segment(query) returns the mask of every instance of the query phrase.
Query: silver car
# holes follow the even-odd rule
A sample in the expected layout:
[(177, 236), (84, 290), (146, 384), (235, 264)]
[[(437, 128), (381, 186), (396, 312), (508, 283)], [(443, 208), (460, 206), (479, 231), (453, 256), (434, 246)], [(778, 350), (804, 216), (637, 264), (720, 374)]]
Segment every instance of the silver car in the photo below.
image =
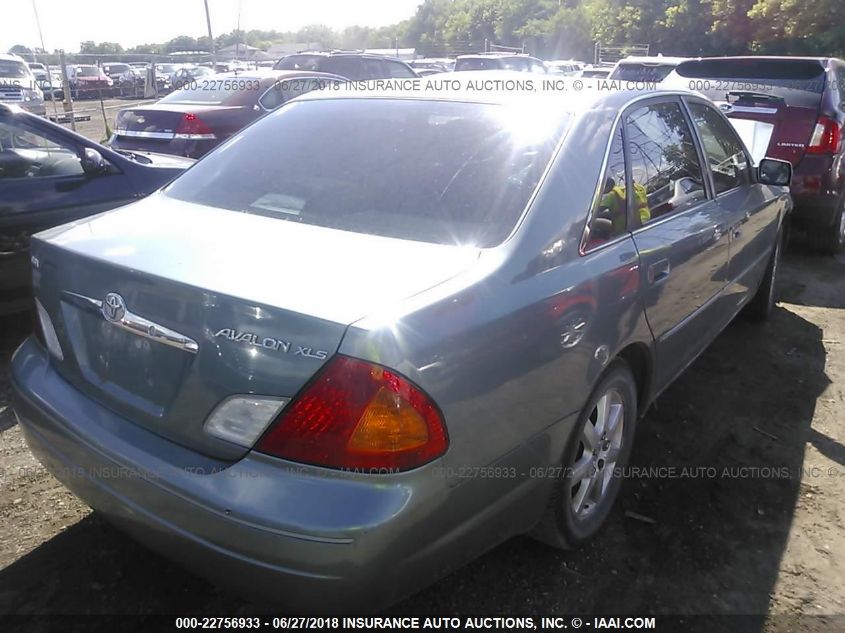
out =
[(14, 407), (33, 453), (67, 487), (135, 537), (214, 581), (304, 611), (355, 611), (385, 607), (515, 535), (527, 532), (556, 547), (574, 547), (597, 534), (619, 491), (638, 419), (656, 397), (743, 308), (762, 319), (771, 313), (785, 217), (790, 210), (788, 163), (765, 160), (755, 167), (729, 123), (711, 103), (690, 93), (588, 92), (535, 97), (493, 93), (379, 94), (327, 91), (303, 96), (240, 132), (157, 194), (115, 211), (38, 234), (32, 241), (32, 267), (40, 330), (15, 353), (12, 370)]

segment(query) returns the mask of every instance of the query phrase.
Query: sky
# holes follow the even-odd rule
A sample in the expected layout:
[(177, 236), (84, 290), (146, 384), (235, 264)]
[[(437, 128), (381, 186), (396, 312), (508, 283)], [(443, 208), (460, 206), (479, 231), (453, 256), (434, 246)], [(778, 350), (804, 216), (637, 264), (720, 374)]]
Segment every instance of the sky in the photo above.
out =
[[(62, 48), (70, 52), (78, 51), (80, 42), (88, 40), (118, 42), (126, 48), (139, 44), (164, 42), (179, 35), (199, 36), (207, 34), (203, 0), (34, 0), (40, 18), (45, 48), (49, 51)], [(341, 28), (352, 25), (383, 26), (411, 17), (422, 0), (208, 0), (214, 36), (236, 29), (239, 4), (241, 8), (241, 30), (255, 29), (289, 31), (311, 24), (325, 24), (334, 28)], [(41, 45), (33, 9), (33, 0), (0, 0), (0, 52), (5, 52), (16, 43), (32, 48)]]

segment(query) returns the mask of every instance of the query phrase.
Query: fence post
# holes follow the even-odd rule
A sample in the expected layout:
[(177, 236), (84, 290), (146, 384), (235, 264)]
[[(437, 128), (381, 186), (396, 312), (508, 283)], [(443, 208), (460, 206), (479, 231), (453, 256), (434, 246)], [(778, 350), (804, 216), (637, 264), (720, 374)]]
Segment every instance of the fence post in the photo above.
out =
[(59, 50), (60, 62), (60, 68), (62, 76), (63, 93), (64, 101), (63, 107), (66, 114), (70, 113), (70, 119), (71, 129), (76, 132), (75, 117), (73, 109), (73, 104), (71, 96), (71, 90), (70, 83), (67, 71), (66, 60), (64, 50)]

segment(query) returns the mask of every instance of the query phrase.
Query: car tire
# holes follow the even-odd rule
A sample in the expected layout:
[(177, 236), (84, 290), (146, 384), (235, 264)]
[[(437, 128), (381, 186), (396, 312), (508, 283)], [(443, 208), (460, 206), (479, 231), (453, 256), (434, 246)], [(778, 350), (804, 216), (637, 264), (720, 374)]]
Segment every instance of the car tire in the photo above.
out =
[[(544, 543), (559, 549), (574, 549), (593, 537), (603, 526), (612, 509), (622, 483), (620, 472), (627, 464), (632, 447), (637, 417), (637, 390), (634, 377), (627, 363), (618, 358), (607, 369), (577, 420), (564, 452), (560, 476), (554, 484), (544, 516), (529, 535)], [(615, 418), (617, 422), (613, 429), (605, 428)]]
[(780, 228), (777, 238), (776, 243), (763, 277), (756, 293), (747, 306), (745, 312), (752, 320), (765, 321), (770, 317), (774, 309), (777, 298), (777, 280), (784, 243), (784, 231)]
[(831, 226), (817, 229), (810, 233), (809, 238), (810, 244), (813, 249), (826, 254), (835, 255), (842, 253), (845, 249), (845, 195), (839, 204), (837, 213)]

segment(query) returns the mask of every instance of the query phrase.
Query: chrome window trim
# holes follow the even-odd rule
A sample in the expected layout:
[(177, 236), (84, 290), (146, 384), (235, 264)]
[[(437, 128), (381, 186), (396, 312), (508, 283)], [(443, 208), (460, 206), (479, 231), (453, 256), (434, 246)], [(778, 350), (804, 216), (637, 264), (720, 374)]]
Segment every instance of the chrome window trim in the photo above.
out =
[[(588, 251), (583, 249), (587, 235), (590, 220), (597, 197), (601, 194), (602, 182), (601, 176), (605, 173), (613, 140), (613, 136), (624, 115), (635, 105), (645, 101), (654, 100), (660, 102), (665, 101), (670, 97), (677, 98), (683, 103), (684, 98), (697, 96), (691, 93), (674, 90), (667, 90), (656, 95), (652, 94), (640, 95), (627, 102), (621, 107), (611, 123), (611, 133), (608, 138), (603, 161), (600, 170), (598, 180), (590, 208), (587, 212), (579, 246), (579, 256), (584, 257), (612, 244), (626, 236), (638, 234), (643, 228), (657, 225), (667, 219), (674, 217), (679, 214), (670, 215), (657, 221), (628, 232), (618, 238), (602, 244)], [(629, 168), (626, 153), (626, 175)], [(697, 139), (697, 134), (693, 130), (693, 135)], [(712, 201), (709, 196), (705, 202)], [(697, 208), (697, 206), (682, 212)]]
[[(708, 169), (708, 178), (712, 184), (713, 199), (717, 200), (740, 189), (744, 186), (751, 186), (755, 184), (753, 167), (754, 163), (742, 139), (733, 127), (725, 114), (718, 108), (700, 98), (696, 99), (683, 98), (683, 102), (693, 126), (695, 125), (690, 106), (690, 101), (698, 104), (715, 112), (728, 124), (728, 128), (734, 135), (746, 159), (749, 182), (745, 185), (738, 185), (720, 193), (716, 193), (715, 181), (712, 176), (712, 170)], [(701, 134), (696, 129), (695, 133), (701, 144), (701, 151), (705, 160), (709, 166), (706, 150)]]

